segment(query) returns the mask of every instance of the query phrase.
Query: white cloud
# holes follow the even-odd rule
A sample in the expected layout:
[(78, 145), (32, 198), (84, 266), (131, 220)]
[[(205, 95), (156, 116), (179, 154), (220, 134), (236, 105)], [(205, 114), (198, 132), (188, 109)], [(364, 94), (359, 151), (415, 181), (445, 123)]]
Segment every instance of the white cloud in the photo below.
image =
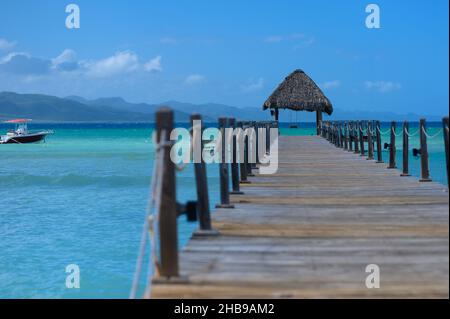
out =
[(185, 80), (185, 83), (189, 85), (193, 85), (201, 82), (206, 78), (202, 75), (196, 74), (192, 74), (188, 76), (187, 76)]
[(11, 42), (3, 38), (0, 38), (0, 50), (8, 50), (12, 49), (15, 45), (16, 44), (15, 42)]
[(74, 62), (76, 57), (76, 52), (70, 49), (65, 49), (61, 54), (56, 57), (52, 59), (52, 65), (55, 66), (56, 66), (63, 63), (70, 62)]
[(366, 81), (364, 84), (367, 89), (371, 90), (375, 90), (381, 93), (385, 93), (401, 89), (401, 84), (397, 82), (387, 81)]
[(248, 83), (242, 86), (242, 90), (245, 92), (250, 92), (257, 91), (263, 88), (264, 84), (264, 79), (262, 78), (258, 78), (256, 81), (252, 80)]
[(47, 74), (50, 70), (51, 65), (50, 61), (44, 59), (33, 57), (26, 53), (20, 52), (13, 52), (0, 59), (0, 72), (19, 75), (38, 75)]
[(79, 66), (77, 61), (76, 60), (76, 52), (70, 49), (65, 49), (61, 54), (51, 60), (52, 64), (52, 69), (58, 69), (64, 71), (72, 71), (76, 70)]
[(138, 61), (138, 57), (135, 53), (128, 51), (124, 51), (122, 52), (118, 52), (114, 55), (110, 57), (94, 62), (85, 64), (88, 70), (87, 73), (89, 76), (96, 77), (106, 77), (129, 72), (133, 71), (138, 69), (139, 65)]
[(340, 86), (341, 84), (342, 83), (338, 80), (334, 80), (330, 81), (327, 81), (322, 84), (322, 87), (328, 89), (336, 88)]
[(144, 69), (149, 72), (156, 71), (162, 71), (161, 58), (161, 56), (158, 56), (154, 58), (148, 61), (148, 62), (144, 64)]
[(106, 58), (98, 60), (82, 60), (78, 61), (74, 50), (70, 49), (65, 49), (61, 54), (51, 59), (45, 59), (34, 57), (27, 53), (23, 52), (12, 52), (3, 57), (0, 57), (0, 72), (25, 76), (33, 75), (60, 74), (65, 74), (76, 71), (78, 75), (83, 75), (94, 78), (99, 78), (108, 77), (131, 72), (151, 72), (162, 71), (161, 56), (157, 56), (145, 63), (140, 63), (137, 55), (130, 51), (123, 51)]

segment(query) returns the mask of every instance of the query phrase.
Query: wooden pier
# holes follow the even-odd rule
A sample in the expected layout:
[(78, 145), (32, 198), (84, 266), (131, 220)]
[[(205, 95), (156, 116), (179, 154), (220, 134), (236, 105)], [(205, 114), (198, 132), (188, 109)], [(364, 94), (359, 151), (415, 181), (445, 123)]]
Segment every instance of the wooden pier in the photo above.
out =
[[(179, 253), (179, 275), (175, 278), (154, 278), (148, 296), (155, 298), (357, 298), (361, 297), (392, 298), (449, 298), (449, 196), (447, 187), (433, 182), (421, 182), (415, 177), (401, 176), (398, 169), (387, 169), (388, 164), (377, 162), (350, 150), (346, 140), (346, 149), (338, 148), (322, 136), (279, 136), (279, 168), (277, 174), (260, 176), (254, 169), (255, 176), (247, 177), (250, 183), (240, 183), (240, 189), (244, 194), (229, 195), (232, 208), (217, 208), (211, 215), (212, 227), (220, 233), (211, 236), (195, 235)], [(380, 288), (366, 288), (366, 267), (371, 264), (379, 266)]]

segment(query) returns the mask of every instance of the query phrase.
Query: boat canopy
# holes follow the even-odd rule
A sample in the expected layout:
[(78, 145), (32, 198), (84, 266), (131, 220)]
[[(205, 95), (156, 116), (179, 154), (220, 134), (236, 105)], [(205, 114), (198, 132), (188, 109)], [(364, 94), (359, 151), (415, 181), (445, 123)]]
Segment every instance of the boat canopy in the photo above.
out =
[(26, 123), (32, 120), (30, 119), (14, 119), (12, 120), (8, 120), (3, 123)]

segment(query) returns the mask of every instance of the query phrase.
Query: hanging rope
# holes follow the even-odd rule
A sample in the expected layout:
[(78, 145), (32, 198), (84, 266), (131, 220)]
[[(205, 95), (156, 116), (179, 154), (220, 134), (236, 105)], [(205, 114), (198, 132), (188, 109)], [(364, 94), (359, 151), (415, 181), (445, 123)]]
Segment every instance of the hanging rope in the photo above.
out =
[(391, 129), (385, 130), (387, 131), (382, 131), (380, 127), (377, 127), (377, 131), (382, 135), (386, 135), (386, 134), (390, 133)]
[[(153, 165), (152, 174), (152, 179), (150, 189), (150, 194), (144, 220), (139, 249), (138, 257), (136, 262), (136, 266), (129, 298), (135, 300), (137, 292), (141, 275), (142, 265), (144, 260), (148, 231), (150, 230), (149, 223), (153, 209), (156, 197), (156, 193), (162, 186), (161, 180), (162, 181), (161, 175), (163, 170), (164, 153), (162, 156), (161, 154), (161, 146), (159, 142), (155, 148), (156, 153), (155, 160)], [(155, 241), (154, 238), (151, 238), (151, 243), (153, 247)], [(152, 263), (149, 263), (151, 268), (150, 267), (149, 273), (151, 273)], [(165, 131), (161, 131), (161, 135), (164, 135)]]
[(408, 129), (405, 128), (405, 133), (410, 137), (412, 137), (418, 134), (420, 130), (421, 129), (417, 129), (414, 133), (409, 133)]
[(399, 137), (402, 136), (403, 132), (401, 132), (397, 134), (396, 133), (394, 128), (392, 127), (391, 129), (393, 134), (395, 137)]
[(442, 133), (442, 129), (439, 129), (435, 134), (431, 135), (429, 135), (426, 131), (424, 127), (422, 127), (422, 130), (424, 134), (425, 134), (427, 138), (432, 139), (436, 137)]

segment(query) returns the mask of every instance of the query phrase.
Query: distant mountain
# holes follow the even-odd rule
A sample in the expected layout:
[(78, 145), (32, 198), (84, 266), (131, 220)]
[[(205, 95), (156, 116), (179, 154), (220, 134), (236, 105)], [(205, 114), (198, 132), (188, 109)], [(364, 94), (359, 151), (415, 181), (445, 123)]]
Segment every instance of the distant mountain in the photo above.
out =
[[(246, 107), (242, 108), (216, 103), (196, 104), (171, 101), (157, 104), (137, 103), (130, 103), (120, 97), (100, 98), (92, 100), (77, 96), (69, 96), (65, 98), (39, 94), (20, 94), (9, 92), (0, 92), (0, 119), (8, 119), (18, 117), (32, 118), (36, 121), (124, 122), (154, 122), (154, 112), (162, 106), (169, 106), (174, 109), (175, 121), (180, 122), (188, 122), (192, 113), (201, 113), (205, 122), (216, 122), (219, 116), (233, 117), (239, 120), (270, 120), (270, 115), (269, 111), (264, 111), (259, 107)], [(350, 119), (354, 120), (377, 119), (383, 121), (402, 120), (417, 121), (421, 116), (430, 121), (440, 121), (441, 117), (428, 115), (406, 114), (398, 114), (393, 112), (373, 111), (352, 111), (335, 109), (331, 117), (324, 115), (324, 120), (345, 120)], [(283, 109), (280, 113), (280, 122), (315, 122), (315, 113), (309, 112), (295, 112)]]
[(9, 92), (2, 92), (0, 95), (0, 117), (6, 119), (18, 117), (22, 117), (31, 118), (37, 121), (87, 121), (91, 122), (98, 121), (110, 121), (115, 122), (119, 121), (148, 122), (152, 121), (152, 117), (148, 114), (144, 114), (122, 111), (112, 107), (104, 106), (94, 107), (81, 103), (77, 101), (64, 99), (53, 96), (37, 94), (20, 94)]
[[(153, 117), (155, 112), (161, 105), (155, 105), (143, 103), (132, 103), (125, 101), (122, 97), (101, 98), (90, 100), (77, 96), (69, 96), (64, 99), (80, 102), (90, 106), (99, 107), (110, 107), (122, 111), (145, 114), (149, 114)], [(179, 122), (190, 122), (190, 113), (174, 108), (175, 110), (174, 112), (175, 120)], [(206, 117), (206, 120), (213, 121), (214, 119)], [(164, 104), (168, 106), (170, 105)]]

